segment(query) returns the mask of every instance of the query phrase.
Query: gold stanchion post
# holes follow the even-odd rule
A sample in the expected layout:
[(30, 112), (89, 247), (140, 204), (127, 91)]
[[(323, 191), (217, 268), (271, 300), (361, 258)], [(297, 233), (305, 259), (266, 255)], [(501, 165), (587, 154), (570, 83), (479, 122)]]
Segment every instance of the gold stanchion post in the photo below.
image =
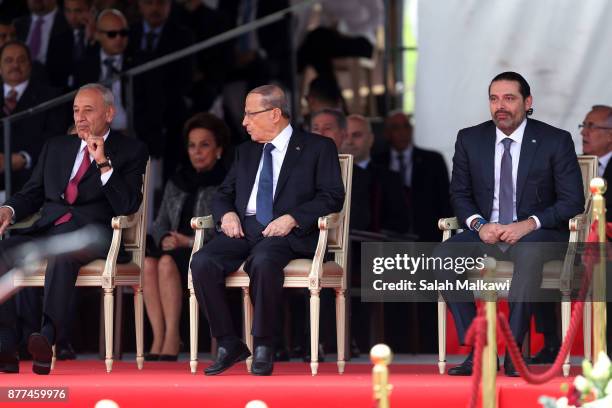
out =
[(370, 350), (370, 358), (374, 366), (372, 371), (373, 385), (373, 397), (377, 408), (390, 408), (389, 395), (391, 394), (392, 386), (388, 380), (389, 375), (388, 366), (392, 360), (392, 353), (389, 347), (384, 344), (377, 344)]
[(598, 221), (597, 235), (598, 235), (600, 259), (594, 270), (594, 275), (592, 279), (593, 315), (593, 356), (598, 356), (600, 351), (606, 352), (606, 304), (605, 300), (606, 292), (606, 281), (605, 277), (606, 263), (606, 219), (605, 200), (603, 196), (607, 189), (606, 182), (603, 178), (598, 177), (591, 180), (590, 184), (590, 188), (593, 195), (593, 219)]
[[(482, 408), (496, 408), (496, 387), (497, 365), (496, 331), (497, 315), (496, 303), (498, 294), (494, 291), (487, 291), (485, 294), (485, 305), (487, 324), (487, 345), (483, 348), (482, 387)], [(495, 259), (487, 258), (486, 263), (485, 278), (493, 278), (495, 273), (496, 265)]]

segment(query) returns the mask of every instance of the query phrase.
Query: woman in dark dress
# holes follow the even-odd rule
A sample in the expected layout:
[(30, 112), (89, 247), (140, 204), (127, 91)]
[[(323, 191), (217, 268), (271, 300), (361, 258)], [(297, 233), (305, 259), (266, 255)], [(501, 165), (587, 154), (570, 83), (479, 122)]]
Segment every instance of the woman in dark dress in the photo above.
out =
[(194, 234), (190, 226), (190, 219), (195, 216), (202, 216), (211, 214), (210, 206), (212, 197), (225, 175), (225, 171), (221, 159), (223, 153), (229, 142), (229, 130), (223, 121), (210, 113), (198, 113), (187, 121), (184, 128), (190, 165), (180, 168), (172, 178), (167, 182), (158, 214), (150, 231), (147, 243), (147, 255), (145, 262), (143, 287), (144, 301), (153, 333), (153, 340), (150, 351), (145, 357), (149, 360), (176, 361), (180, 344), (179, 326), (182, 303), (182, 297), (186, 283), (189, 260), (193, 243)]

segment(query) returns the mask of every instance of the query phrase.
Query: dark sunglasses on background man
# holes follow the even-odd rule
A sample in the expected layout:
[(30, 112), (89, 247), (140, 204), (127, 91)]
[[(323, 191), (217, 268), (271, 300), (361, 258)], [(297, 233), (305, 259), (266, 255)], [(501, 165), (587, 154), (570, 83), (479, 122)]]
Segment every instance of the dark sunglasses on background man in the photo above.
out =
[(116, 37), (118, 35), (122, 37), (127, 37), (129, 33), (129, 30), (125, 29), (121, 30), (110, 30), (106, 31), (100, 30), (101, 33), (104, 33), (107, 37), (111, 38), (111, 39)]

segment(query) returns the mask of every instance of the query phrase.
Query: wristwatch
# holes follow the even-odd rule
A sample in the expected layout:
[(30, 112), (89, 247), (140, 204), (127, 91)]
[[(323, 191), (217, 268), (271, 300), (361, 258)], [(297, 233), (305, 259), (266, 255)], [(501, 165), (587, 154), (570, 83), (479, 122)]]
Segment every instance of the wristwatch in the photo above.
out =
[(484, 225), (488, 223), (484, 218), (477, 218), (473, 225), (472, 229), (477, 232), (481, 231), (480, 230)]
[(112, 164), (110, 159), (107, 156), (107, 160), (105, 162), (99, 163), (96, 162), (96, 167), (99, 169), (103, 169), (101, 168), (107, 167), (112, 168)]

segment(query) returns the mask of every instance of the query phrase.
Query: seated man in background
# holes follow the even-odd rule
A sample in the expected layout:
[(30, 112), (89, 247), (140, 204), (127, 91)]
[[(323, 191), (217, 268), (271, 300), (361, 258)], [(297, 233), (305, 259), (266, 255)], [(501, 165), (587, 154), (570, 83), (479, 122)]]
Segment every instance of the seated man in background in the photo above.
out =
[[(112, 235), (111, 220), (114, 216), (131, 214), (139, 209), (142, 199), (141, 188), (148, 155), (145, 145), (136, 140), (111, 131), (109, 127), (114, 115), (113, 96), (111, 91), (98, 84), (91, 84), (81, 87), (75, 98), (73, 108), (75, 125), (78, 136), (72, 135), (60, 136), (49, 140), (44, 146), (33, 174), (22, 190), (14, 195), (0, 207), (0, 234), (5, 232), (8, 226), (40, 211), (41, 216), (33, 225), (20, 234), (0, 242), (0, 275), (11, 269), (18, 260), (11, 258), (10, 249), (38, 238), (52, 236), (76, 230), (90, 224), (100, 226), (99, 246), (78, 253), (56, 256), (49, 260), (45, 275), (45, 286), (43, 304), (43, 317), (40, 333), (33, 333), (28, 340), (28, 349), (33, 358), (33, 371), (38, 374), (48, 374), (57, 331), (63, 327), (69, 303), (80, 267), (95, 259), (106, 258)], [(19, 368), (15, 347), (18, 341), (15, 331), (16, 313), (13, 298), (0, 305), (0, 372), (18, 372)]]

